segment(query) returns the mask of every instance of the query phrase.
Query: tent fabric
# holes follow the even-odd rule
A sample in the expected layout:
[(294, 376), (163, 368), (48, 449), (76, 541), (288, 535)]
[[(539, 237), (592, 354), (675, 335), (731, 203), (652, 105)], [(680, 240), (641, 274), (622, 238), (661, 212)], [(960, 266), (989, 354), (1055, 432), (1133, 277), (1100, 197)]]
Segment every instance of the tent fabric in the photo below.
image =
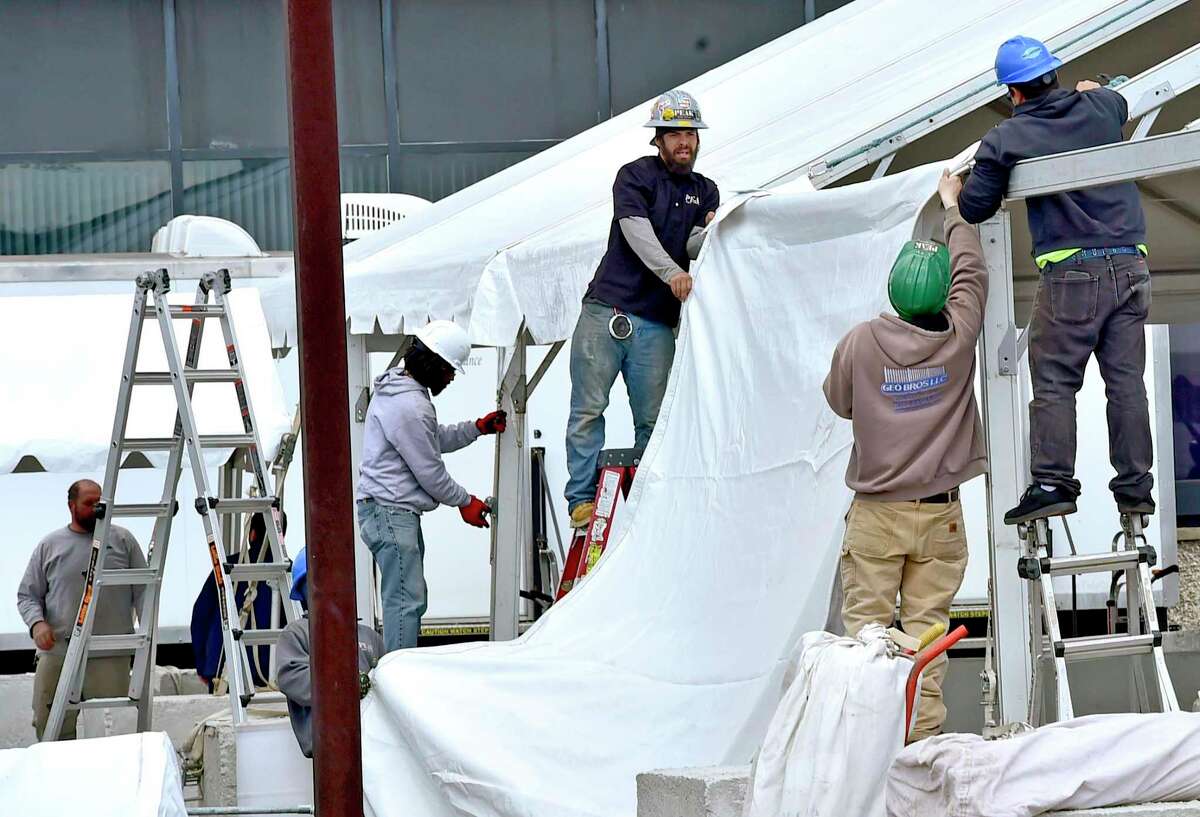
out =
[[(7, 349), (3, 369), (10, 382), (22, 384), (18, 399), (0, 400), (0, 473), (10, 473), (26, 455), (34, 457), (47, 472), (72, 473), (103, 470), (109, 450), (122, 366), (128, 341), (133, 296), (92, 294), (0, 297), (0, 347)], [(284, 434), (290, 431), (291, 421), (273, 359), (258, 291), (250, 288), (231, 291), (228, 300), (246, 374), (248, 390), (266, 457), (273, 457)], [(176, 402), (170, 386), (136, 386), (133, 392), (127, 431), (130, 437), (172, 436)], [(240, 410), (232, 384), (201, 384), (196, 385), (192, 399), (198, 427), (202, 434), (243, 433)], [(144, 321), (138, 371), (166, 371), (166, 357), (156, 321)], [(215, 321), (208, 321), (201, 349), (199, 368), (229, 368), (221, 330)], [(181, 354), (186, 350), (190, 321), (175, 320), (174, 327)], [(214, 466), (228, 460), (230, 449), (207, 451), (207, 463)], [(169, 295), (171, 303), (191, 303), (195, 296), (182, 292)], [(154, 466), (166, 465), (166, 451), (145, 455)]]
[[(859, 0), (683, 84), (703, 102), (709, 128), (703, 132), (697, 169), (718, 182), (724, 199), (789, 178), (822, 156), (854, 152), (887, 123), (906, 120), (916, 106), (988, 87), (994, 50), (1005, 38), (1018, 32), (1050, 41), (1077, 26), (1090, 24), (1123, 4), (1118, 0), (987, 0), (949, 5), (942, 0)], [(647, 153), (644, 123), (651, 100), (445, 199), (427, 210), (346, 247), (346, 305), (352, 333), (411, 331), (435, 317), (467, 325), (476, 344), (511, 346), (523, 321), (538, 344), (566, 339), (573, 329), (582, 293), (602, 253), (611, 216), (611, 185), (619, 166)], [(295, 345), (294, 284), (286, 277), (264, 295), (276, 347)]]
[(906, 726), (904, 721), (906, 680), (913, 667), (912, 659), (900, 657), (882, 625), (871, 623), (854, 638), (838, 637), (825, 632), (806, 633), (788, 673), (793, 677), (769, 725), (763, 745), (753, 765), (743, 813), (744, 817), (822, 817), (826, 815), (859, 815), (863, 817), (884, 817), (884, 784), (889, 766), (905, 742)]
[(652, 768), (744, 764), (755, 754), (782, 694), (788, 660), (803, 633), (823, 628), (838, 552), (842, 511), (850, 501), (843, 477), (851, 442), (850, 428), (826, 407), (820, 388), (834, 345), (854, 323), (884, 307), (886, 274), (898, 246), (912, 236), (918, 215), (933, 194), (940, 168), (927, 167), (865, 185), (815, 192), (787, 189), (747, 197), (721, 213), (695, 267), (696, 286), (685, 307), (674, 364), (659, 419), (626, 504), (598, 567), (516, 642), (468, 644), (391, 653), (378, 666), (364, 717), (364, 780), (369, 807), (377, 817), (410, 814), (414, 797), (429, 814), (627, 816), (635, 813), (635, 774)]
[(1200, 798), (1200, 713), (1176, 713), (1096, 715), (1055, 723), (1005, 740), (985, 741), (977, 735), (953, 734), (930, 738), (907, 747), (896, 758), (887, 778), (887, 814), (891, 817), (943, 814), (959, 817), (1029, 817), (1049, 811), (1100, 808), (1134, 803), (1186, 801)]
[(85, 814), (91, 817), (186, 817), (181, 776), (175, 751), (168, 736), (160, 731), (94, 739), (41, 743), (28, 748), (0, 750), (0, 814), (27, 817), (60, 817), (71, 814)]

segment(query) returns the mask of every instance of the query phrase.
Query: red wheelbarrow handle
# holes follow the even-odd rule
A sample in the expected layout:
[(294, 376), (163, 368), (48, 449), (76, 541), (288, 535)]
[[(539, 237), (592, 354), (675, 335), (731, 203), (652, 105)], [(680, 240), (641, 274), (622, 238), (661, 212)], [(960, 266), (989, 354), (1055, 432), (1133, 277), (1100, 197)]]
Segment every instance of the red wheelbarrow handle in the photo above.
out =
[(920, 675), (926, 666), (968, 634), (968, 629), (962, 624), (948, 634), (943, 636), (917, 655), (914, 665), (909, 674), (906, 687), (906, 695), (905, 732), (906, 738), (911, 727), (915, 696), (917, 691)]

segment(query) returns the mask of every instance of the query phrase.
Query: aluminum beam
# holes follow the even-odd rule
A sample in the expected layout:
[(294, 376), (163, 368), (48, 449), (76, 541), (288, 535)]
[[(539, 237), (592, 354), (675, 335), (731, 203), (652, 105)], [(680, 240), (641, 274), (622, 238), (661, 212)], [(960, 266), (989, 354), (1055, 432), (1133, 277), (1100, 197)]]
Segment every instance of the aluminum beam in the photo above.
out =
[(0, 283), (42, 283), (100, 281), (131, 281), (148, 270), (165, 268), (173, 280), (190, 279), (195, 280), (216, 269), (228, 269), (232, 278), (273, 278), (292, 273), (293, 265), (292, 253), (279, 253), (258, 257), (189, 257), (157, 253), (129, 253), (125, 254), (103, 254), (0, 256)]
[(522, 325), (515, 348), (501, 350), (498, 359), (500, 378), (497, 398), (498, 408), (508, 413), (507, 430), (496, 436), (495, 472), (491, 532), (491, 573), (490, 638), (496, 641), (516, 639), (519, 631), (520, 589), (524, 544), (528, 539), (528, 491), (530, 466), (525, 438), (526, 430), (525, 400), (526, 392), (527, 333)]
[(1003, 524), (1003, 513), (1018, 502), (1027, 480), (1025, 404), (1021, 394), (1014, 311), (1010, 213), (1003, 209), (980, 227), (980, 235), (990, 275), (979, 354), (984, 428), (991, 466), (986, 478), (991, 586), (992, 623), (995, 641), (994, 656), (1002, 723), (1029, 721), (1032, 668), (1028, 584), (1017, 575), (1017, 563), (1025, 548), (1016, 527)]
[(1022, 161), (1014, 167), (1010, 177), (1007, 199), (1011, 201), (1127, 181), (1137, 181), (1194, 170), (1200, 168), (1200, 131), (1185, 130), (1134, 141), (1124, 142)]

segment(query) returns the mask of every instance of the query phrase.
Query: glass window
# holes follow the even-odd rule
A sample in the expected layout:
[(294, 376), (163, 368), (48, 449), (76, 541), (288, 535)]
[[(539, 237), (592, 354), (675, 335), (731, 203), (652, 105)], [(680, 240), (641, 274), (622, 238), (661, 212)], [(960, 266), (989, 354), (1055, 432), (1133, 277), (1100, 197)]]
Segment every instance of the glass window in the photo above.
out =
[(610, 68), (614, 112), (625, 111), (804, 24), (804, 2), (777, 3), (760, 0), (661, 0), (655, 3), (610, 0), (607, 5), (609, 18)]
[(585, 0), (525, 0), (515, 3), (486, 0), (394, 0), (400, 134), (402, 141), (470, 140), (487, 141), (567, 137), (588, 127), (596, 122), (597, 92), (593, 3)]
[[(232, 221), (247, 230), (264, 251), (290, 250), (293, 245), (293, 207), (290, 159), (277, 158), (188, 161), (184, 163), (184, 211), (190, 214), (209, 215)], [(385, 156), (353, 157), (343, 156), (340, 163), (343, 192), (387, 192), (387, 161)]]
[(49, 163), (22, 163), (0, 164), (0, 254), (149, 252), (154, 232), (170, 218), (170, 174), (167, 162), (139, 162)]
[(77, 150), (127, 152), (167, 147), (164, 74), (165, 56), (161, 0), (73, 0), (69, 2), (0, 2), (0, 99), (4, 100), (3, 123), (0, 127), (0, 152), (21, 152)]

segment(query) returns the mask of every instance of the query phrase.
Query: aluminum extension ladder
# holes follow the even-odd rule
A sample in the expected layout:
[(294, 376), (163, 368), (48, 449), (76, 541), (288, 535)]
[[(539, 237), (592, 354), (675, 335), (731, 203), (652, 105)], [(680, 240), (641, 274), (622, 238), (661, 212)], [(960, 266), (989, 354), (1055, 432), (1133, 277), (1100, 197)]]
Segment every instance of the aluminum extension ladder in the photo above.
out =
[[(255, 693), (245, 647), (275, 643), (281, 630), (241, 630), (234, 592), (237, 582), (265, 582), (278, 594), (286, 622), (300, 617), (299, 604), (289, 599), (290, 565), (279, 528), (278, 501), (268, 488), (267, 471), (226, 296), (231, 288), (228, 270), (204, 274), (192, 305), (168, 305), (170, 281), (165, 268), (138, 277), (110, 447), (84, 590), (45, 732), (45, 740), (57, 740), (68, 710), (128, 706), (137, 707), (139, 732), (151, 727), (154, 664), (160, 597), (173, 517), (179, 506), (175, 498), (186, 448), (196, 486), (196, 510), (202, 519), (218, 595), (227, 678), (234, 724), (245, 721), (245, 709)], [(134, 452), (169, 451), (164, 485), (159, 503), (117, 504), (118, 471), (127, 453)], [(172, 386), (177, 408), (173, 435), (165, 438), (128, 438), (127, 427), (134, 386)], [(200, 435), (192, 406), (192, 391), (195, 383), (231, 383), (235, 389), (244, 428), (244, 434)], [(262, 512), (272, 561), (247, 565), (226, 565), (220, 515)], [(252, 468), (257, 497), (219, 497), (211, 492), (204, 457), (205, 448), (245, 448)], [(155, 519), (146, 569), (104, 569), (113, 521), (121, 517), (151, 517)], [(126, 635), (92, 635), (97, 601), (107, 586), (144, 586), (144, 598), (136, 632)], [(133, 666), (127, 697), (81, 700), (87, 660), (91, 657), (133, 655)], [(156, 320), (162, 337), (168, 372), (140, 372), (137, 366), (143, 328), (146, 320)], [(230, 368), (197, 369), (205, 323), (211, 319), (219, 320)], [(174, 320), (192, 321), (185, 355), (181, 357), (174, 330)]]
[[(1114, 538), (1112, 552), (1077, 555), (1061, 556), (1053, 556), (1048, 519), (1040, 519), (1018, 525), (1019, 533), (1025, 544), (1025, 554), (1019, 559), (1018, 574), (1037, 586), (1030, 588), (1032, 643), (1034, 652), (1032, 701), (1034, 722), (1045, 722), (1040, 667), (1045, 660), (1052, 660), (1056, 710), (1055, 720), (1066, 720), (1075, 717), (1067, 671), (1068, 662), (1118, 656), (1132, 656), (1131, 671), (1136, 709), (1150, 712), (1150, 703), (1141, 656), (1150, 654), (1158, 707), (1162, 711), (1178, 711), (1179, 704), (1167, 669), (1153, 596), (1151, 570), (1157, 559), (1156, 551), (1147, 542), (1143, 529), (1148, 519), (1139, 513), (1121, 513), (1120, 518), (1121, 530)], [(1127, 608), (1127, 632), (1085, 637), (1063, 638), (1059, 624), (1053, 582), (1053, 576), (1085, 574), (1095, 572), (1112, 572), (1115, 580), (1123, 572), (1125, 577)]]

